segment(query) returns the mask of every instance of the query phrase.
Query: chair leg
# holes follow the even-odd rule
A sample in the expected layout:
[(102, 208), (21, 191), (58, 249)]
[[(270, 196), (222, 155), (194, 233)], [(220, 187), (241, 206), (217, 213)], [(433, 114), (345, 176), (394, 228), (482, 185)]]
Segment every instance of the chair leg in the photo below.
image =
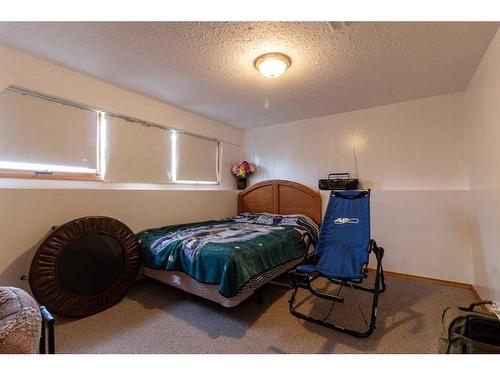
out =
[(48, 329), (48, 354), (55, 354), (55, 342), (54, 325), (54, 321), (50, 321), (47, 323)]
[[(46, 354), (47, 350), (46, 346), (48, 340), (48, 354), (55, 354), (55, 334), (54, 329), (55, 319), (49, 311), (43, 306), (41, 306), (40, 311), (42, 318), (42, 329), (40, 341), (40, 354)], [(46, 327), (48, 332), (48, 336), (46, 340)]]
[(385, 250), (381, 247), (377, 247), (374, 251), (377, 259), (377, 270), (379, 271), (380, 281), (382, 287), (380, 291), (380, 293), (382, 293), (386, 291), (385, 277), (383, 268), (382, 263), (382, 259), (384, 255)]
[(386, 288), (385, 277), (382, 265), (381, 264), (380, 274), (382, 289), (381, 288), (380, 293), (382, 293), (386, 291)]
[(370, 323), (370, 330), (371, 330), (370, 334), (375, 330), (376, 326), (376, 321), (378, 305), (378, 301), (380, 290), (380, 284), (382, 283), (383, 292), (385, 289), (385, 283), (383, 275), (382, 264), (383, 248), (381, 253), (377, 255), (377, 266), (375, 278), (374, 294), (373, 296), (371, 316)]
[(46, 327), (45, 321), (42, 317), (41, 328), (41, 332), (39, 344), (39, 354), (45, 354), (46, 352), (46, 333), (45, 335)]
[(348, 334), (355, 337), (361, 338), (368, 337), (374, 330), (370, 328), (367, 332), (360, 332), (343, 327), (333, 324), (323, 320), (320, 320), (304, 314), (296, 310), (294, 305), (296, 296), (298, 290), (298, 286), (292, 293), (292, 297), (289, 301), (289, 307), (291, 314), (301, 319), (312, 322), (340, 332)]
[[(361, 290), (373, 293), (370, 321), (366, 331), (358, 331), (339, 326), (335, 324), (320, 320), (304, 314), (296, 310), (295, 305), (296, 296), (299, 288), (305, 289), (320, 298), (326, 298), (332, 300), (331, 295), (327, 295), (315, 291), (310, 284), (309, 280), (303, 279), (298, 283), (295, 276), (292, 272), (292, 281), (293, 291), (289, 303), (289, 309), (291, 314), (301, 319), (315, 323), (340, 332), (345, 333), (358, 338), (365, 338), (371, 335), (374, 331), (376, 327), (376, 320), (377, 314), (379, 293), (380, 293), (386, 290), (382, 264), (382, 259), (384, 250), (380, 247), (376, 253), (377, 263), (374, 286), (373, 288), (367, 288), (353, 284), (348, 284), (355, 289)], [(344, 281), (328, 280), (340, 285), (349, 285)], [(340, 300), (336, 300), (339, 302), (343, 302), (343, 298), (339, 296)]]

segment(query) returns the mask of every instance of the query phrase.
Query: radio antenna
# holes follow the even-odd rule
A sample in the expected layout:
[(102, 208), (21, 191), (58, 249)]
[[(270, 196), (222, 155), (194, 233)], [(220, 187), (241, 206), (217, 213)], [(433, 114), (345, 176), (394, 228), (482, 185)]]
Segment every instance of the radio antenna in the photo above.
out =
[(351, 136), (352, 150), (355, 167), (356, 175), (356, 176), (359, 180), (359, 172), (358, 168), (357, 157), (355, 147), (355, 141), (354, 130), (351, 131)]

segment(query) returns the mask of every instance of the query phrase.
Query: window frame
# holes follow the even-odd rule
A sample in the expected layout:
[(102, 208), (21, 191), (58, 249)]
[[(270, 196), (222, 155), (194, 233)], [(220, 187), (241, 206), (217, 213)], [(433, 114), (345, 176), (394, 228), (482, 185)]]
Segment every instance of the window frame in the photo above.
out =
[[(65, 180), (90, 181), (104, 181), (104, 152), (105, 128), (106, 122), (104, 114), (102, 112), (74, 104), (68, 101), (24, 90), (19, 91), (19, 89), (10, 87), (6, 89), (17, 94), (31, 96), (39, 99), (64, 105), (82, 110), (94, 112), (96, 116), (96, 127), (97, 131), (96, 138), (96, 169), (88, 168), (92, 171), (86, 172), (78, 171), (85, 168), (80, 167), (62, 166), (57, 164), (33, 163), (11, 162), (7, 160), (0, 160), (0, 178), (21, 179)], [(13, 164), (13, 167), (6, 167), (1, 165), (4, 164)], [(40, 169), (32, 168), (27, 167), (30, 166), (40, 166)], [(50, 166), (55, 167), (56, 170), (51, 170)], [(57, 170), (58, 169), (68, 169), (67, 171)], [(15, 167), (15, 164), (19, 165), (19, 169)], [(74, 171), (69, 170), (74, 168)]]
[(220, 166), (221, 160), (221, 149), (222, 149), (220, 140), (212, 139), (216, 144), (216, 181), (192, 180), (187, 180), (177, 179), (178, 166), (177, 155), (177, 133), (178, 133), (201, 138), (208, 139), (210, 138), (195, 135), (176, 130), (171, 130), (171, 179), (173, 184), (190, 185), (220, 185), (221, 181), (221, 170)]

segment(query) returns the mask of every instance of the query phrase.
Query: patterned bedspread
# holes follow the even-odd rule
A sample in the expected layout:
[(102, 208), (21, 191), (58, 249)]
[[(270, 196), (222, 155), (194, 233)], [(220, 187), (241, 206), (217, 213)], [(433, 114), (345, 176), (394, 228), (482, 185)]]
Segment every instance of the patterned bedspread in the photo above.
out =
[(150, 268), (182, 271), (201, 283), (218, 284), (220, 294), (228, 298), (235, 296), (245, 283), (260, 274), (304, 255), (306, 247), (302, 241), (303, 235), (307, 233), (315, 245), (317, 240), (318, 226), (304, 215), (242, 214), (225, 220), (176, 225), (141, 231), (138, 236), (141, 247), (143, 265)]

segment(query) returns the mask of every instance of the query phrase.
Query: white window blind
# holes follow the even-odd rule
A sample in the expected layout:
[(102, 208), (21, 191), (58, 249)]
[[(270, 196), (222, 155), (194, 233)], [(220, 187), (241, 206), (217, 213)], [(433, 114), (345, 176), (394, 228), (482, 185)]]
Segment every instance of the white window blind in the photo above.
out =
[(90, 174), (98, 174), (99, 129), (97, 113), (10, 91), (4, 90), (0, 95), (0, 169), (7, 170), (63, 172)]
[(106, 141), (105, 146), (106, 152), (106, 181), (113, 182), (165, 183), (170, 181), (171, 159), (171, 131), (152, 127), (146, 127), (136, 123), (110, 116), (106, 116)]
[(183, 183), (197, 182), (200, 183), (219, 183), (219, 143), (213, 140), (202, 138), (181, 133), (174, 132), (172, 137), (173, 151), (172, 149), (173, 178), (174, 182)]

